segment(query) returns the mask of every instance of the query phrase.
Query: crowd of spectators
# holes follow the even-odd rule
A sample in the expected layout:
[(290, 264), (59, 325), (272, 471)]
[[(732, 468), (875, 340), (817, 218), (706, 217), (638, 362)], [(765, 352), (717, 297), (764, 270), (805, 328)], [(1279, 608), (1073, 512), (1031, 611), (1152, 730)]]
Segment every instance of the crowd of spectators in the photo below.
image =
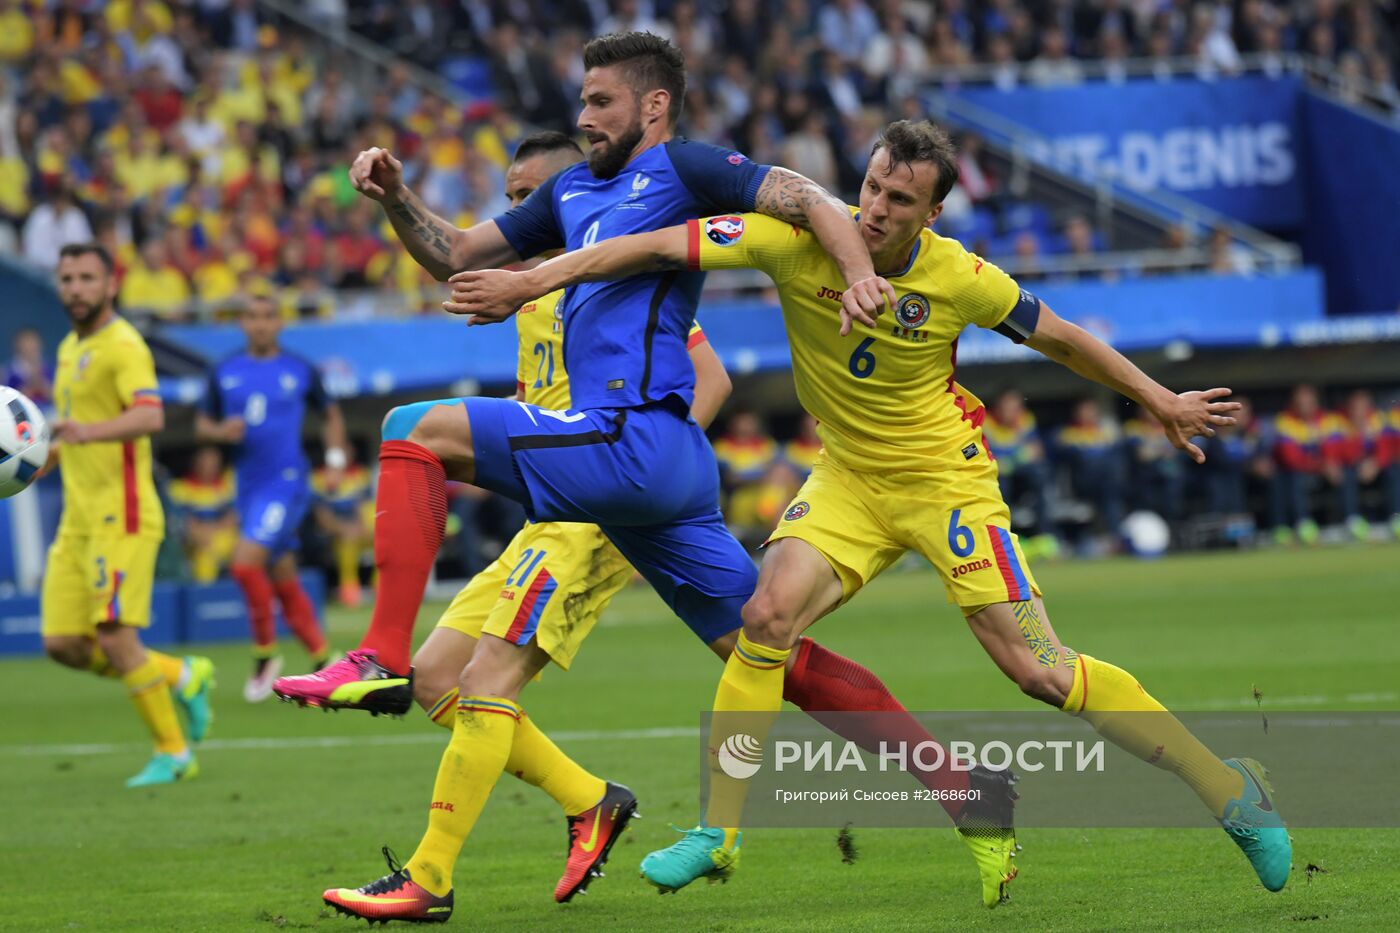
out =
[(47, 6), (0, 0), (0, 251), (18, 253), (43, 270), (52, 268), (63, 243), (96, 238), (117, 258), (122, 306), (180, 320), (197, 308), (215, 314), (236, 309), (255, 291), (275, 292), (289, 317), (319, 317), (346, 310), (330, 289), (373, 289), (390, 293), (392, 306), (426, 307), (440, 300), (430, 278), (395, 245), (379, 211), (350, 188), (346, 172), (355, 153), (373, 144), (391, 147), (407, 160), (437, 209), (461, 225), (502, 208), (502, 166), (523, 125), (489, 103), (467, 111), (417, 87), (400, 64), (387, 70), (369, 94), (354, 86), (340, 65), (313, 55), (303, 36), (268, 24), (252, 2), (68, 1)]
[[(559, 0), (311, 0), (301, 10), (326, 25), (350, 27), (407, 61), (455, 75), (480, 95), (466, 108), (424, 88), (401, 63), (358, 81), (325, 49), (249, 0), (0, 0), (0, 251), (19, 252), (39, 267), (52, 267), (62, 243), (95, 237), (118, 258), (123, 306), (170, 319), (234, 310), (254, 291), (275, 290), (289, 318), (436, 308), (440, 290), (398, 247), (378, 211), (349, 188), (345, 168), (361, 147), (387, 145), (405, 160), (411, 181), (438, 212), (462, 225), (503, 209), (502, 167), (527, 125), (570, 129), (582, 78), (581, 49), (588, 36), (611, 30), (646, 29), (671, 37), (686, 53), (691, 79), (681, 131), (694, 138), (735, 146), (759, 161), (785, 163), (835, 190), (851, 193), (859, 181), (874, 133), (891, 117), (923, 115), (914, 91), (927, 79), (969, 62), (994, 66), (999, 83), (1079, 80), (1085, 59), (1193, 55), (1228, 71), (1241, 53), (1297, 48), (1336, 62), (1342, 74), (1366, 76), (1392, 92), (1397, 7), (1360, 0), (1193, 2), (1189, 0), (829, 0)], [(1034, 277), (1037, 259), (1054, 253), (1081, 258), (1102, 249), (1101, 237), (1083, 216), (1053, 217), (1035, 205), (1011, 204), (975, 139), (966, 139), (961, 158), (962, 181), (948, 201), (941, 227), (996, 258), (1013, 257)], [(1210, 267), (1234, 271), (1241, 258), (1211, 237)], [(361, 289), (357, 304), (330, 289)]]

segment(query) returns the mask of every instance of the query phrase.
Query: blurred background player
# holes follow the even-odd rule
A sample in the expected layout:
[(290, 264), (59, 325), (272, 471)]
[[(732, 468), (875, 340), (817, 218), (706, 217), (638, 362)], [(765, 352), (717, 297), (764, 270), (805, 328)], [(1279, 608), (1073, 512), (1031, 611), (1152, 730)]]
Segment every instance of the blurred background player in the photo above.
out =
[(16, 331), (13, 340), (13, 356), (4, 370), (4, 384), (24, 394), (46, 412), (52, 410), (54, 370), (52, 365), (47, 361), (41, 335), (35, 328), (25, 327)]
[(1170, 522), (1176, 522), (1181, 518), (1185, 480), (1185, 462), (1180, 452), (1172, 444), (1161, 424), (1143, 406), (1137, 406), (1134, 416), (1125, 423), (1123, 430), (1128, 492), (1127, 499), (1130, 509), (1151, 511)]
[(52, 427), (65, 501), (58, 535), (49, 551), (41, 599), (42, 633), (46, 654), (64, 666), (121, 679), (156, 745), (153, 759), (126, 784), (131, 787), (170, 783), (195, 777), (199, 767), (174, 710), (177, 700), (188, 718), (190, 741), (202, 741), (211, 720), (207, 694), (215, 671), (208, 657), (177, 658), (144, 648), (138, 630), (148, 627), (156, 556), (164, 535), (164, 518), (153, 481), (150, 436), (163, 428), (164, 416), (151, 354), (137, 330), (115, 312), (116, 285), (109, 255), (96, 244), (71, 244), (61, 248), (57, 271), (59, 294), (74, 328), (60, 343), (55, 388), (58, 416)]
[(813, 416), (804, 413), (801, 420), (798, 436), (783, 445), (783, 458), (796, 472), (799, 479), (804, 480), (810, 475), (822, 446), (817, 431), (817, 421)]
[(1012, 508), (1012, 516), (1018, 531), (1034, 530), (1034, 534), (1024, 539), (1023, 546), (1029, 558), (1055, 556), (1059, 549), (1053, 514), (1053, 474), (1035, 417), (1026, 406), (1023, 393), (1015, 389), (1007, 389), (999, 394), (988, 412), (983, 428), (984, 438), (998, 468), (998, 482), (1003, 498)]
[(759, 482), (780, 452), (779, 446), (767, 430), (758, 414), (746, 407), (733, 412), (728, 418), (725, 433), (714, 442), (713, 446), (720, 469), (722, 487), (726, 493), (732, 493), (738, 488)]
[(1387, 436), (1386, 414), (1375, 407), (1373, 395), (1364, 388), (1348, 393), (1343, 409), (1329, 415), (1329, 429), (1323, 452), (1324, 470), (1338, 492), (1339, 515), (1351, 536), (1360, 541), (1369, 540), (1371, 528), (1363, 501), (1364, 490), (1380, 482), (1383, 486), (1387, 520), (1391, 522), (1400, 510), (1393, 485), (1388, 484), (1391, 452)]
[(1274, 417), (1272, 424), (1272, 453), (1275, 467), (1270, 490), (1272, 523), (1275, 539), (1282, 544), (1291, 542), (1294, 532), (1302, 543), (1313, 544), (1319, 539), (1320, 529), (1313, 515), (1313, 497), (1324, 468), (1324, 443), (1328, 432), (1327, 417), (1320, 404), (1316, 389), (1307, 383), (1294, 387), (1287, 409)]
[(317, 525), (331, 540), (337, 569), (338, 601), (345, 607), (354, 608), (360, 605), (362, 598), (360, 575), (361, 557), (372, 550), (374, 513), (374, 487), (371, 472), (352, 458), (348, 466), (342, 470), (325, 465), (316, 468), (311, 477), (311, 487), (314, 504), (313, 512)]
[(1069, 468), (1072, 490), (1076, 496), (1092, 505), (1101, 537), (1081, 543), (1089, 551), (1114, 549), (1124, 510), (1124, 468), (1121, 430), (1116, 420), (1104, 414), (1097, 399), (1087, 396), (1075, 404), (1070, 422), (1057, 430), (1054, 437), (1055, 459)]
[(327, 467), (338, 470), (347, 467), (345, 427), (339, 408), (326, 394), (314, 365), (278, 345), (283, 320), (275, 302), (265, 294), (255, 295), (240, 316), (247, 347), (217, 364), (211, 371), (202, 410), (196, 415), (196, 434), (200, 441), (233, 445), (241, 535), (232, 556), (231, 573), (244, 593), (252, 630), (254, 665), (243, 694), (249, 703), (266, 700), (283, 665), (276, 644), (273, 600), (279, 601), (288, 626), (307, 651), (314, 670), (328, 660), (328, 648), (311, 603), (299, 580), (297, 563), (298, 531), (309, 507), (309, 465), (302, 447), (302, 426), (308, 406), (321, 412)]
[(189, 564), (191, 577), (198, 583), (213, 583), (231, 558), (238, 540), (238, 523), (235, 505), (236, 486), (232, 472), (225, 465), (221, 449), (214, 445), (203, 445), (196, 449), (192, 458), (189, 472), (169, 483), (168, 493), (171, 503), (176, 509), (181, 531), (181, 542)]

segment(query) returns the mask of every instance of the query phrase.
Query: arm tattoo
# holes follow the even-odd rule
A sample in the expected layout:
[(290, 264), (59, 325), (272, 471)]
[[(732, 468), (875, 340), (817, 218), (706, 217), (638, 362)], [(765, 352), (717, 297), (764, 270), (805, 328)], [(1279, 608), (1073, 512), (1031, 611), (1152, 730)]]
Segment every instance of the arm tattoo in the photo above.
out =
[(846, 208), (843, 202), (806, 177), (779, 166), (770, 168), (755, 198), (755, 209), (769, 216), (810, 229), (809, 218), (813, 209), (824, 202), (844, 212)]
[(417, 262), (438, 278), (444, 279), (455, 271), (452, 267), (452, 239), (457, 229), (432, 213), (415, 194), (406, 190), (401, 199), (386, 209), (391, 223), (403, 244)]

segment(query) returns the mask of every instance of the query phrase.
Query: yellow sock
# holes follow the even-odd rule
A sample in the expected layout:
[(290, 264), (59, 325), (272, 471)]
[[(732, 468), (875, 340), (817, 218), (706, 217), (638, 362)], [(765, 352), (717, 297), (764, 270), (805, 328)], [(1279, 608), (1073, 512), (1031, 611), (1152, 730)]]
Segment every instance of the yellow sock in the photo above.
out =
[[(595, 805), (606, 794), (606, 782), (587, 771), (566, 755), (533, 722), (528, 716), (522, 713), (518, 723), (504, 770), (527, 783), (543, 790), (557, 801), (567, 815), (577, 815)], [(455, 687), (440, 697), (426, 713), (432, 722), (447, 729), (453, 729), (459, 692)]]
[[(183, 659), (148, 649), (147, 653), (148, 659), (154, 660), (159, 667), (167, 685), (173, 689), (178, 689), (183, 686), (188, 674)], [(91, 652), (90, 669), (99, 676), (118, 680), (121, 676), (112, 665), (100, 647), (94, 645)]]
[(462, 847), (508, 759), (521, 712), (515, 703), (499, 697), (464, 697), (459, 700), (453, 737), (443, 755), (434, 789), (427, 830), (417, 849), (406, 865), (414, 880), (436, 896), (441, 896), (451, 889), (453, 868)]
[(183, 659), (160, 652), (148, 649), (147, 653), (148, 659), (155, 661), (161, 671), (167, 685), (173, 690), (181, 688), (188, 679), (188, 672)]
[(350, 584), (359, 585), (359, 559), (361, 551), (361, 544), (358, 539), (350, 537), (340, 537), (335, 540), (335, 550), (337, 562), (339, 584), (343, 586)]
[(1074, 683), (1063, 709), (1073, 715), (1081, 715), (1103, 736), (1142, 760), (1175, 774), (1190, 786), (1215, 817), (1221, 816), (1228, 801), (1242, 794), (1243, 779), (1240, 774), (1227, 766), (1187, 730), (1179, 720), (1149, 694), (1130, 673), (1087, 655), (1069, 653), (1067, 660), (1074, 670)]
[(725, 828), (727, 848), (734, 845), (747, 790), (747, 782), (729, 777), (720, 767), (717, 752), (726, 741), (737, 735), (746, 735), (760, 743), (764, 741), (774, 716), (781, 709), (785, 667), (791, 649), (778, 649), (754, 644), (741, 631), (734, 650), (727, 661), (715, 698), (710, 730), (711, 768), (710, 792), (705, 817), (706, 826)]
[(454, 729), (456, 718), (456, 711), (460, 692), (454, 687), (442, 695), (426, 712), (430, 720), (435, 724), (450, 731)]
[(566, 815), (578, 815), (597, 805), (606, 793), (606, 782), (589, 772), (559, 749), (551, 739), (537, 727), (529, 717), (522, 713), (504, 770), (526, 782), (543, 790), (557, 801)]
[(136, 708), (152, 735), (158, 752), (178, 755), (186, 752), (187, 746), (177, 718), (169, 687), (160, 666), (154, 658), (148, 656), (145, 662), (135, 669), (121, 677)]

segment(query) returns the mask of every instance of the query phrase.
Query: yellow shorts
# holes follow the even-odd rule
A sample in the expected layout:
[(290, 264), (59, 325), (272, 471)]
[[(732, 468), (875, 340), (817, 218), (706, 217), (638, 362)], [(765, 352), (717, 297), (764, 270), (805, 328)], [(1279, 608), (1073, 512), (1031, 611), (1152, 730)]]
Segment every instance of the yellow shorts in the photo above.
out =
[(83, 536), (60, 534), (49, 550), (41, 597), (42, 635), (49, 636), (92, 635), (99, 622), (114, 622), (142, 628), (148, 627), (157, 553), (161, 542), (159, 538), (139, 536)]
[(634, 569), (596, 525), (572, 523), (526, 524), (497, 560), (477, 575), (456, 596), (437, 624), (479, 639), (483, 632), (523, 646), (533, 638), (555, 663), (567, 671), (579, 647), (608, 603), (630, 581)]
[(999, 602), (1026, 600), (1041, 593), (1010, 527), (1009, 511), (1000, 494), (995, 465), (982, 457), (943, 472), (874, 474), (849, 470), (822, 450), (809, 477), (792, 502), (769, 540), (795, 537), (815, 547), (839, 574), (845, 600), (910, 550), (920, 553), (938, 570), (949, 601), (968, 608)]

